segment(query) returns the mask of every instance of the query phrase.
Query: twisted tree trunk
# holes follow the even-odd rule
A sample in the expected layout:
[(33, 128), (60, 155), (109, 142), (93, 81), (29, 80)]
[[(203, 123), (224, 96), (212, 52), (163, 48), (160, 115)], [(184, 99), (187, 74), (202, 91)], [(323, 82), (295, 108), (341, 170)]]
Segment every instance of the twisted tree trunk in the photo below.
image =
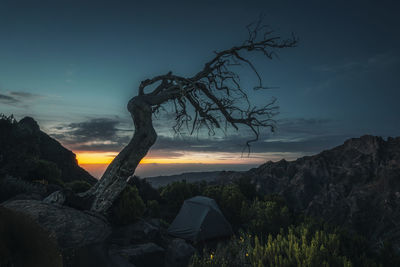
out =
[(111, 206), (114, 201), (126, 186), (129, 177), (133, 175), (136, 168), (140, 162), (145, 156), (152, 145), (155, 143), (157, 136), (152, 123), (152, 108), (150, 104), (146, 102), (146, 98), (141, 96), (136, 96), (130, 100), (127, 107), (129, 112), (131, 113), (135, 128), (134, 136), (129, 143), (110, 164), (101, 178), (91, 189), (84, 194), (85, 197), (94, 198), (90, 210), (101, 213), (105, 213)]
[(261, 77), (252, 62), (247, 58), (245, 53), (258, 52), (271, 59), (276, 54), (275, 49), (295, 47), (297, 43), (296, 37), (281, 40), (279, 36), (269, 36), (274, 32), (267, 29), (260, 20), (247, 26), (249, 38), (241, 45), (217, 52), (213, 58), (205, 64), (203, 69), (191, 77), (184, 77), (175, 75), (171, 72), (142, 81), (139, 87), (138, 95), (130, 100), (128, 104), (128, 109), (134, 121), (135, 131), (133, 138), (130, 142), (111, 163), (98, 183), (82, 195), (91, 204), (91, 210), (101, 213), (106, 213), (114, 201), (125, 187), (129, 178), (133, 175), (136, 168), (156, 140), (157, 136), (152, 124), (152, 113), (159, 110), (163, 104), (171, 101), (175, 110), (175, 131), (179, 132), (183, 125), (191, 128), (190, 134), (202, 127), (207, 128), (211, 134), (222, 125), (229, 125), (239, 131), (238, 125), (246, 126), (254, 133), (254, 138), (246, 142), (246, 146), (250, 149), (250, 143), (259, 140), (260, 128), (269, 128), (273, 131), (275, 123), (272, 117), (277, 113), (274, 100), (261, 107), (251, 105), (248, 96), (240, 84), (240, 75), (229, 67), (244, 64), (252, 70), (258, 78), (258, 85), (254, 87), (254, 90), (269, 88), (263, 86)]

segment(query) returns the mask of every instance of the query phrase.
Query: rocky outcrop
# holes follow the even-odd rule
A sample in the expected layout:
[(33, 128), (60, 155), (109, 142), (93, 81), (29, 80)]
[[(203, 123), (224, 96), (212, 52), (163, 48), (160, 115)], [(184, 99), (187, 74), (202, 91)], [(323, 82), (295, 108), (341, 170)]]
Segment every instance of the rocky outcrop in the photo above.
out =
[(26, 214), (32, 218), (42, 227), (55, 236), (60, 248), (74, 248), (90, 244), (99, 243), (103, 241), (107, 238), (111, 231), (109, 226), (105, 219), (96, 214), (88, 212), (84, 212), (65, 206), (54, 205), (40, 201), (34, 200), (14, 200), (2, 204), (8, 209)]
[(276, 162), (269, 162), (247, 172), (242, 176), (249, 177), (257, 186), (259, 191), (267, 194), (276, 193), (285, 197), (289, 206), (295, 210), (304, 212), (315, 217), (321, 217), (331, 223), (346, 226), (369, 238), (372, 244), (379, 246), (384, 240), (389, 240), (400, 246), (400, 227), (398, 223), (400, 219), (400, 137), (385, 140), (380, 137), (368, 136), (348, 140), (342, 145), (314, 156), (304, 157), (291, 162), (283, 160)]

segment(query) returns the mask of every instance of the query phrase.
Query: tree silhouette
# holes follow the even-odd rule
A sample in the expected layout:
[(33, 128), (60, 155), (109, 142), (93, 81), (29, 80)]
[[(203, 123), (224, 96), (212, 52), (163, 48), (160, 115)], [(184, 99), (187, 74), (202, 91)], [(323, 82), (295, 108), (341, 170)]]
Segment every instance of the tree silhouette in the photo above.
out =
[(84, 196), (93, 198), (91, 210), (102, 213), (106, 212), (120, 193), (126, 186), (128, 179), (133, 176), (135, 169), (157, 139), (157, 135), (152, 123), (152, 115), (161, 110), (166, 103), (172, 103), (176, 114), (174, 129), (178, 133), (184, 126), (188, 127), (191, 134), (203, 127), (207, 128), (211, 134), (218, 128), (231, 126), (238, 131), (240, 124), (250, 129), (254, 137), (245, 144), (249, 148), (251, 142), (258, 141), (261, 128), (268, 128), (273, 131), (274, 125), (272, 118), (276, 111), (274, 99), (264, 106), (258, 107), (251, 104), (248, 97), (248, 91), (241, 87), (239, 74), (234, 70), (235, 66), (242, 65), (247, 66), (257, 76), (257, 83), (253, 90), (268, 89), (263, 84), (261, 75), (248, 57), (249, 53), (259, 53), (271, 60), (276, 55), (276, 51), (283, 48), (296, 47), (298, 39), (293, 35), (287, 39), (282, 39), (259, 20), (247, 26), (248, 38), (240, 45), (221, 51), (215, 51), (215, 56), (207, 62), (201, 70), (191, 77), (184, 77), (176, 75), (171, 72), (142, 81), (139, 86), (138, 95), (132, 98), (127, 105), (128, 110), (131, 114), (135, 128), (134, 136), (129, 143), (119, 154), (108, 167), (101, 179)]

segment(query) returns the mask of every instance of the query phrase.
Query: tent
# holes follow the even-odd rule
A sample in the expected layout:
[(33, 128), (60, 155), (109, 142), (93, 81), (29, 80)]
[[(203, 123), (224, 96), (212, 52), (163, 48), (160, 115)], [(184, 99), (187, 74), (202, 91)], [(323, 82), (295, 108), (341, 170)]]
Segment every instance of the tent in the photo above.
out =
[(210, 198), (202, 196), (198, 196), (185, 200), (178, 214), (168, 229), (168, 234), (184, 239), (194, 241), (198, 241), (210, 239), (224, 236), (228, 236), (232, 234), (232, 229), (230, 224), (225, 218), (214, 200)]

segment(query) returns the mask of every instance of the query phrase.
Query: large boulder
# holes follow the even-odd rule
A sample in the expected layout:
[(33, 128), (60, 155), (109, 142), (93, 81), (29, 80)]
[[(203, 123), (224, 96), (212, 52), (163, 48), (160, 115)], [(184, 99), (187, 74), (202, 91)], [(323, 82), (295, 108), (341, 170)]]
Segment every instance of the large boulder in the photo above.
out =
[(55, 205), (36, 200), (17, 200), (4, 203), (3, 205), (7, 208), (27, 215), (34, 219), (39, 225), (56, 237), (59, 246), (63, 249), (80, 247), (91, 244), (100, 243), (104, 241), (107, 238), (111, 231), (107, 221), (102, 217), (94, 213), (91, 213), (87, 211), (81, 211), (65, 206)]

